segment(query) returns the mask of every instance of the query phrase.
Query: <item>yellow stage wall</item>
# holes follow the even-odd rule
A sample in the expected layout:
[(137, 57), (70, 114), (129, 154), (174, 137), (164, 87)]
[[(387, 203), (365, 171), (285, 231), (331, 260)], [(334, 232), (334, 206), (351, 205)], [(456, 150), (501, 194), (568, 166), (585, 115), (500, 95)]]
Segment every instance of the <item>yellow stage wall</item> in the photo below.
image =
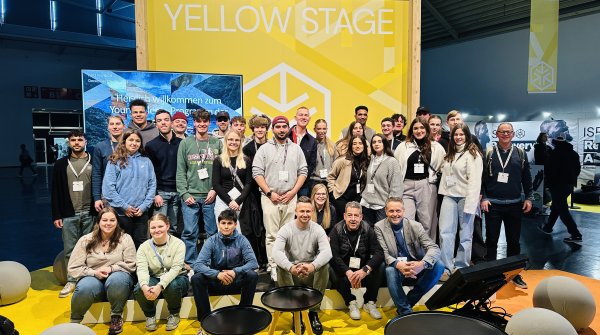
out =
[(381, 118), (400, 112), (408, 117), (418, 104), (420, 44), (420, 1), (380, 0), (263, 1), (221, 0), (188, 1), (180, 0), (159, 0), (155, 1), (136, 1), (138, 70), (146, 70), (242, 74), (244, 89), (244, 115), (248, 118), (251, 114), (262, 113), (272, 116), (283, 114), (292, 119), (298, 106), (308, 106), (312, 115), (310, 129), (317, 118), (324, 118), (330, 122), (331, 137), (337, 139), (340, 130), (354, 120), (354, 106), (367, 105), (370, 111), (368, 125), (379, 131)]

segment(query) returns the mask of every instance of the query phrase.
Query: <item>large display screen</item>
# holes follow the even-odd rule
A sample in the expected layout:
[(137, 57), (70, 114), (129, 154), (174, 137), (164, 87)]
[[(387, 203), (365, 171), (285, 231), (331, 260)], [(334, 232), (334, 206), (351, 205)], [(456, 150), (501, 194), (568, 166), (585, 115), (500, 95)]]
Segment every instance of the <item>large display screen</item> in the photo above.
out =
[(88, 145), (92, 146), (107, 138), (107, 117), (111, 115), (121, 115), (127, 126), (131, 120), (130, 112), (128, 107), (130, 102), (135, 99), (144, 99), (148, 104), (148, 120), (154, 120), (154, 112), (159, 109), (165, 109), (173, 114), (179, 111), (183, 112), (188, 118), (188, 133), (193, 133), (193, 121), (191, 114), (195, 109), (202, 107), (211, 113), (210, 131), (216, 128), (215, 114), (219, 111), (227, 111), (231, 118), (243, 115), (242, 84), (242, 76), (238, 75), (136, 71), (88, 70), (82, 70), (82, 77), (84, 121), (84, 127), (88, 141)]

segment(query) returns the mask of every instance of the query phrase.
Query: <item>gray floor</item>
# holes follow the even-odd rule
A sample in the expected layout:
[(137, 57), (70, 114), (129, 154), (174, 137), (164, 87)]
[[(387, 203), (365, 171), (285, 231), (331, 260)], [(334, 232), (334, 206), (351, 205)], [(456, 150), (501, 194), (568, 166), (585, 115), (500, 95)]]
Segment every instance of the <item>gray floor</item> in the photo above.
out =
[[(12, 260), (22, 263), (31, 271), (51, 265), (55, 257), (62, 249), (61, 231), (53, 227), (51, 214), (49, 186), (50, 181), (51, 167), (38, 167), (38, 176), (34, 178), (29, 171), (24, 172), (24, 178), (17, 178), (18, 168), (0, 168), (0, 177), (2, 188), (0, 199), (0, 231), (4, 232), (4, 239), (0, 252), (0, 260)], [(546, 235), (537, 230), (536, 226), (547, 218), (542, 216), (524, 219), (521, 240), (522, 253), (526, 253), (530, 258), (529, 269), (558, 269), (582, 275), (600, 280), (600, 229), (598, 225), (600, 214), (572, 211), (583, 235), (583, 245), (579, 247), (570, 246), (561, 240), (569, 235), (560, 221), (555, 225), (555, 233), (551, 236)], [(505, 257), (505, 244), (500, 243), (499, 257)]]

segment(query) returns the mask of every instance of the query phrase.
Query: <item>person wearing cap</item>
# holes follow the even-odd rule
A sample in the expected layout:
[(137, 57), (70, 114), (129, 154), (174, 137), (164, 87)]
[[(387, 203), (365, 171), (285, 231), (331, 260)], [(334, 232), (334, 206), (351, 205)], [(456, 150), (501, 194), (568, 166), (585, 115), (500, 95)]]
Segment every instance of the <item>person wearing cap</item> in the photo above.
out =
[(578, 154), (573, 149), (573, 145), (567, 142), (564, 136), (559, 136), (553, 140), (554, 149), (550, 151), (545, 165), (546, 181), (546, 186), (549, 187), (552, 199), (551, 212), (546, 224), (541, 227), (542, 232), (546, 234), (551, 234), (554, 226), (559, 216), (571, 236), (562, 240), (568, 243), (582, 244), (582, 235), (569, 211), (567, 200), (568, 196), (573, 192), (574, 187), (577, 183), (578, 176), (581, 171), (581, 167)]
[(181, 237), (186, 246), (185, 263), (189, 267), (195, 260), (197, 256), (196, 248), (200, 232), (198, 225), (199, 214), (203, 215), (205, 232), (209, 237), (217, 233), (216, 220), (214, 214), (214, 202), (216, 198), (216, 191), (212, 189), (212, 172), (214, 159), (221, 154), (223, 146), (222, 141), (208, 133), (208, 127), (210, 123), (210, 113), (201, 107), (192, 113), (194, 119), (195, 135), (187, 138), (180, 143), (177, 156), (177, 163), (176, 186), (182, 202), (183, 230)]
[[(371, 139), (376, 132), (371, 128), (366, 125), (368, 118), (368, 106), (359, 106), (355, 107), (355, 121), (361, 123), (364, 129), (364, 135), (369, 143)], [(340, 137), (340, 139), (345, 139), (349, 128), (345, 126), (342, 130)]]
[(178, 149), (182, 139), (176, 137), (172, 129), (172, 124), (170, 112), (160, 108), (155, 115), (155, 123), (160, 132), (158, 136), (145, 145), (146, 153), (153, 165), (157, 182), (156, 194), (154, 198), (154, 213), (160, 213), (168, 217), (170, 224), (169, 234), (178, 236), (178, 215), (181, 209), (180, 199), (176, 185), (177, 157)]
[(145, 145), (151, 140), (158, 136), (159, 132), (155, 125), (147, 120), (148, 113), (147, 108), (148, 107), (147, 102), (141, 99), (135, 99), (130, 102), (129, 107), (131, 115), (131, 121), (128, 126), (129, 129), (135, 129), (139, 130), (142, 136), (142, 141)]
[(259, 148), (253, 160), (252, 175), (262, 192), (261, 199), (263, 214), (263, 220), (266, 233), (265, 243), (266, 247), (268, 262), (267, 268), (273, 281), (277, 281), (277, 266), (272, 256), (272, 250), (279, 228), (293, 219), (296, 205), (297, 194), (307, 178), (308, 169), (305, 157), (301, 148), (287, 137), (289, 130), (289, 121), (285, 116), (279, 115), (274, 118), (272, 122), (273, 139), (267, 142)]
[(104, 206), (104, 202), (102, 198), (102, 184), (109, 156), (113, 153), (121, 139), (125, 126), (122, 117), (119, 115), (112, 115), (108, 117), (108, 124), (109, 138), (96, 144), (93, 149), (92, 160), (92, 195), (96, 211), (100, 211)]
[(419, 106), (416, 111), (416, 117), (424, 118), (427, 121), (431, 115), (431, 113), (428, 108), (423, 106)]
[(173, 115), (172, 120), (172, 130), (173, 130), (176, 137), (183, 139), (187, 137), (187, 124), (188, 124), (186, 115), (182, 112), (178, 111)]
[(217, 128), (213, 130), (213, 135), (220, 139), (222, 139), (229, 128), (229, 124), (230, 118), (229, 113), (225, 111), (220, 111), (216, 114), (216, 118)]
[[(308, 169), (308, 176), (312, 176), (313, 172), (315, 171), (317, 155), (317, 144), (316, 140), (307, 130), (308, 123), (310, 122), (310, 113), (307, 107), (302, 106), (297, 109), (295, 117), (296, 123), (291, 129), (288, 136), (292, 141), (300, 146), (305, 156)], [(309, 196), (310, 194), (309, 182), (305, 182), (298, 194), (300, 196)]]

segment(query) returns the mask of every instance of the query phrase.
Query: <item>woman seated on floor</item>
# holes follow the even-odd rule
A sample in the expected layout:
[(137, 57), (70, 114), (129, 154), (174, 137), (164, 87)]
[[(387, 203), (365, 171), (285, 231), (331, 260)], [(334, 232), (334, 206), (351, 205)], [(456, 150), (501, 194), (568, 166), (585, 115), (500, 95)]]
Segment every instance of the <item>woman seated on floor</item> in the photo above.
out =
[(188, 291), (188, 279), (184, 267), (185, 245), (181, 240), (169, 234), (169, 219), (164, 215), (159, 213), (152, 216), (148, 223), (151, 238), (143, 243), (138, 249), (136, 258), (138, 282), (134, 289), (134, 295), (146, 318), (145, 330), (154, 331), (158, 328), (156, 321), (156, 302), (161, 294), (168, 306), (169, 314), (167, 321), (166, 330), (171, 331), (178, 327), (180, 320), (179, 313), (181, 308), (182, 298), (186, 296)]
[(86, 312), (93, 303), (108, 300), (111, 308), (111, 318), (109, 334), (116, 334), (121, 333), (123, 324), (122, 315), (123, 309), (133, 286), (132, 274), (136, 269), (135, 257), (136, 253), (132, 238), (119, 227), (115, 210), (110, 207), (106, 207), (99, 212), (92, 232), (81, 237), (73, 250), (68, 266), (69, 275), (78, 280), (71, 301), (71, 322), (77, 323), (81, 322)]

